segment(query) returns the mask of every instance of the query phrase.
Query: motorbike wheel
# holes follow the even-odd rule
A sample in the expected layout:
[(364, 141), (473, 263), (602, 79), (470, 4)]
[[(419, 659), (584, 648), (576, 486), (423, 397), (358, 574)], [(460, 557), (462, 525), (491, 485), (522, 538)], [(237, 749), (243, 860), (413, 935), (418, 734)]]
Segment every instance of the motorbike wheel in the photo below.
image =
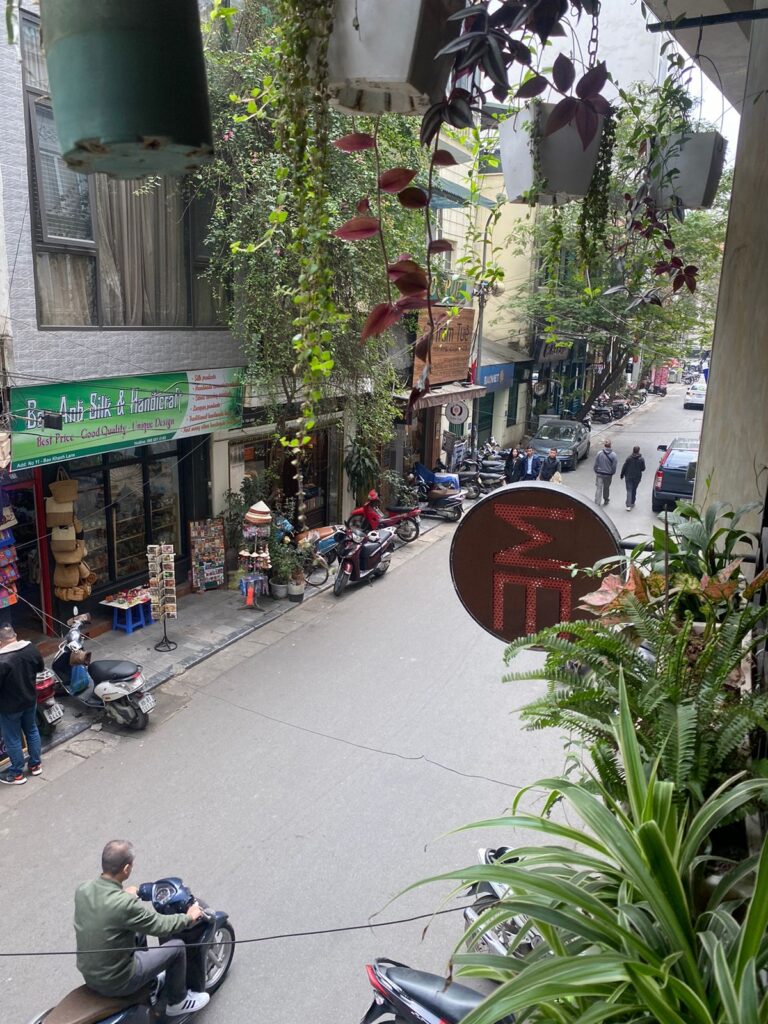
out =
[(446, 518), (450, 521), (454, 522), (458, 522), (461, 518), (463, 514), (463, 509), (460, 505), (459, 507), (449, 510), (446, 514)]
[(54, 734), (57, 723), (49, 723), (43, 715), (38, 713), (36, 716), (36, 722), (39, 734), (44, 738), (49, 738)]
[(149, 720), (148, 713), (134, 705), (130, 705), (135, 714), (133, 718), (127, 723), (127, 728), (133, 731), (142, 731), (147, 727)]
[(224, 981), (231, 965), (235, 949), (235, 932), (229, 921), (220, 925), (215, 931), (211, 942), (205, 952), (205, 990), (209, 995), (215, 993)]
[(367, 523), (365, 517), (361, 515), (352, 515), (347, 521), (347, 527), (365, 532), (367, 531)]
[(473, 500), (477, 499), (480, 495), (480, 489), (476, 483), (471, 483), (466, 485), (465, 490), (466, 496), (469, 500)]
[(419, 523), (412, 519), (408, 519), (402, 521), (398, 526), (396, 530), (396, 536), (405, 543), (409, 543), (417, 539), (420, 533), (420, 528)]
[(390, 560), (387, 560), (380, 563), (376, 568), (372, 574), (377, 578), (382, 576), (386, 573), (388, 569), (390, 564)]
[(342, 566), (340, 566), (334, 581), (333, 591), (335, 596), (338, 597), (342, 594), (348, 584), (349, 578), (346, 572), (344, 571)]
[(312, 586), (321, 586), (328, 580), (329, 574), (329, 567), (327, 561), (320, 555), (316, 555), (311, 564), (305, 567), (304, 576), (306, 583)]

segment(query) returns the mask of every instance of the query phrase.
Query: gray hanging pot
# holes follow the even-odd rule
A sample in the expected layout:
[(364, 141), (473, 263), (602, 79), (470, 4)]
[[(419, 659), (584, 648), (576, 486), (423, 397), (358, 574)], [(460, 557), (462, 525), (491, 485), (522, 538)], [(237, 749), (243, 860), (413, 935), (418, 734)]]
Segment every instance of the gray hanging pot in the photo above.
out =
[(42, 32), (47, 61), (53, 112), (64, 159), (71, 168), (81, 172), (103, 172), (121, 179), (151, 175), (179, 175), (195, 170), (212, 157), (213, 150), (209, 106), (197, 0), (97, 0), (41, 0)]

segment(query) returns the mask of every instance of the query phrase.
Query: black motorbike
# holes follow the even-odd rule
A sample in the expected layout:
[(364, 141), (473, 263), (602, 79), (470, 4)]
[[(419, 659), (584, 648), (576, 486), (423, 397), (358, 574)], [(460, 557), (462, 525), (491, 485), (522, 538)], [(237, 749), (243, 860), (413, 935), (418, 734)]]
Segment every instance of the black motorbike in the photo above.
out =
[[(373, 990), (373, 1001), (360, 1024), (370, 1024), (382, 1017), (400, 1024), (457, 1024), (467, 1016), (496, 988), (496, 984), (485, 979), (473, 978), (456, 982), (449, 982), (439, 975), (420, 971), (386, 958), (379, 958), (365, 967)], [(514, 1024), (514, 1017), (510, 1015), (499, 1020), (497, 1024)]]
[[(138, 897), (151, 902), (159, 914), (185, 913), (193, 903), (199, 903), (205, 912), (199, 922), (177, 935), (187, 943), (187, 987), (194, 991), (204, 991), (212, 996), (223, 983), (230, 968), (235, 948), (235, 933), (226, 912), (212, 910), (194, 897), (180, 877), (169, 877), (139, 886)], [(166, 1024), (165, 975), (161, 974), (157, 979), (133, 995), (125, 997), (104, 997), (84, 985), (73, 990), (56, 1006), (34, 1018), (29, 1024), (45, 1024), (49, 1021), (95, 1024)], [(175, 1024), (185, 1024), (196, 1016), (191, 1013), (170, 1018)], [(146, 937), (141, 935), (136, 938), (137, 947), (147, 946)]]
[(421, 476), (410, 474), (409, 481), (416, 487), (417, 501), (423, 517), (444, 518), (450, 521), (458, 521), (463, 514), (463, 500), (466, 493), (462, 490), (458, 491), (441, 487), (429, 482)]
[(341, 595), (348, 585), (383, 576), (389, 568), (395, 541), (395, 530), (391, 528), (384, 528), (366, 533), (350, 527), (340, 527), (337, 531), (336, 536), (339, 567), (334, 583), (333, 591), (337, 597)]

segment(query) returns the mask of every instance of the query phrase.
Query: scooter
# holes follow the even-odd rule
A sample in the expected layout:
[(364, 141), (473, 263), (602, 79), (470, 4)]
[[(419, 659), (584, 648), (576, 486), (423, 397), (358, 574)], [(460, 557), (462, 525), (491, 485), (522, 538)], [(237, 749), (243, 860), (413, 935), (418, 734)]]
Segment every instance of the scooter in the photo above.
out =
[[(520, 958), (525, 956), (543, 940), (541, 934), (524, 915), (515, 915), (506, 918), (486, 931), (482, 931), (469, 943), (472, 950), (486, 950), (496, 955), (505, 956), (511, 955)], [(483, 881), (472, 886), (466, 894), (478, 897), (475, 902), (464, 909), (463, 914), (466, 928), (477, 930), (475, 926), (482, 913), (503, 900), (507, 892), (507, 887), (492, 881)], [(479, 864), (492, 865), (498, 862), (514, 864), (517, 858), (510, 856), (511, 849), (503, 846), (498, 848), (480, 848), (478, 854)]]
[(367, 502), (355, 509), (346, 522), (349, 527), (359, 530), (376, 530), (389, 527), (394, 528), (398, 538), (406, 544), (418, 538), (420, 531), (420, 507), (394, 506), (387, 508), (387, 516), (382, 512), (378, 493), (373, 489), (369, 493)]
[[(450, 983), (442, 976), (413, 969), (396, 961), (378, 957), (372, 964), (366, 965), (367, 976), (374, 991), (373, 1001), (360, 1024), (370, 1024), (384, 1016), (398, 1024), (457, 1024), (466, 1017), (497, 987), (495, 983), (485, 979), (475, 978)], [(512, 1015), (499, 1019), (498, 1024), (515, 1024)]]
[(389, 567), (394, 544), (395, 530), (390, 528), (364, 533), (345, 526), (337, 531), (337, 549), (340, 565), (334, 583), (334, 593), (337, 597), (341, 595), (348, 585), (383, 576)]
[(473, 500), (477, 498), (482, 494), (487, 494), (504, 485), (506, 481), (504, 473), (492, 472), (485, 472), (481, 470), (472, 474), (468, 474), (468, 478), (463, 483), (466, 496), (469, 500)]
[[(235, 933), (226, 912), (210, 910), (202, 901), (197, 901), (180, 877), (171, 877), (140, 885), (137, 898), (152, 902), (159, 914), (185, 913), (193, 903), (199, 902), (204, 912), (203, 917), (192, 927), (180, 933), (178, 937), (190, 944), (187, 953), (187, 988), (213, 995), (223, 983), (230, 968), (235, 949)], [(196, 1017), (193, 1013), (171, 1018), (166, 1017), (165, 977), (164, 972), (148, 986), (133, 995), (122, 998), (101, 996), (84, 985), (72, 991), (56, 1006), (33, 1019), (29, 1024), (45, 1024), (49, 1019), (68, 1024), (166, 1024), (169, 1020), (177, 1024), (184, 1024)], [(137, 935), (137, 948), (147, 947), (146, 936)]]
[(46, 669), (36, 675), (36, 719), (38, 730), (43, 737), (50, 737), (53, 733), (59, 720), (63, 717), (64, 709), (55, 699), (54, 693), (56, 685), (56, 680), (52, 670)]
[(416, 486), (418, 503), (421, 511), (421, 515), (435, 518), (439, 517), (454, 521), (458, 521), (463, 514), (463, 500), (466, 494), (461, 490), (455, 490), (442, 487), (438, 482), (434, 474), (421, 464), (417, 463), (408, 479)]
[[(104, 712), (116, 723), (136, 731), (143, 730), (148, 725), (148, 715), (155, 707), (155, 698), (144, 690), (145, 681), (140, 665), (128, 660), (111, 660), (91, 661), (91, 652), (84, 652), (84, 627), (92, 620), (89, 614), (79, 615), (75, 606), (73, 617), (66, 622), (70, 629), (62, 640), (51, 666), (58, 688), (80, 701), (87, 708)], [(72, 671), (78, 664), (87, 670), (79, 673)]]

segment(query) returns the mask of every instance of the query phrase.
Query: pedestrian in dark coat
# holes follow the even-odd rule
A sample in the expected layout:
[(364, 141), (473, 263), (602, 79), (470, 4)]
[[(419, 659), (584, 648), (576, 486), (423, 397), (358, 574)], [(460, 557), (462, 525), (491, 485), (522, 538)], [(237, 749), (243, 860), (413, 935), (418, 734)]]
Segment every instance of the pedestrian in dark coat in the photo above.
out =
[(637, 488), (641, 480), (642, 475), (646, 468), (644, 460), (640, 452), (640, 446), (634, 446), (631, 455), (627, 457), (623, 465), (620, 476), (625, 480), (627, 498), (626, 501), (626, 509), (630, 510), (635, 506)]
[(539, 478), (541, 481), (548, 482), (552, 481), (556, 474), (560, 473), (560, 463), (557, 457), (556, 449), (551, 448), (547, 456), (543, 461), (541, 466)]
[(541, 469), (542, 459), (535, 452), (532, 446), (528, 446), (525, 455), (522, 459), (523, 465), (522, 479), (527, 481), (530, 480), (537, 480)]
[(523, 457), (518, 448), (513, 447), (510, 452), (505, 461), (504, 470), (505, 482), (510, 483), (517, 482), (522, 479), (524, 472), (524, 462)]
[(22, 735), (26, 738), (29, 758), (29, 772), (37, 776), (41, 771), (41, 741), (36, 722), (36, 675), (45, 668), (42, 657), (36, 647), (27, 641), (18, 641), (13, 626), (4, 625), (0, 627), (0, 730), (12, 765), (0, 778), (0, 782), (12, 785), (19, 785), (26, 782)]

